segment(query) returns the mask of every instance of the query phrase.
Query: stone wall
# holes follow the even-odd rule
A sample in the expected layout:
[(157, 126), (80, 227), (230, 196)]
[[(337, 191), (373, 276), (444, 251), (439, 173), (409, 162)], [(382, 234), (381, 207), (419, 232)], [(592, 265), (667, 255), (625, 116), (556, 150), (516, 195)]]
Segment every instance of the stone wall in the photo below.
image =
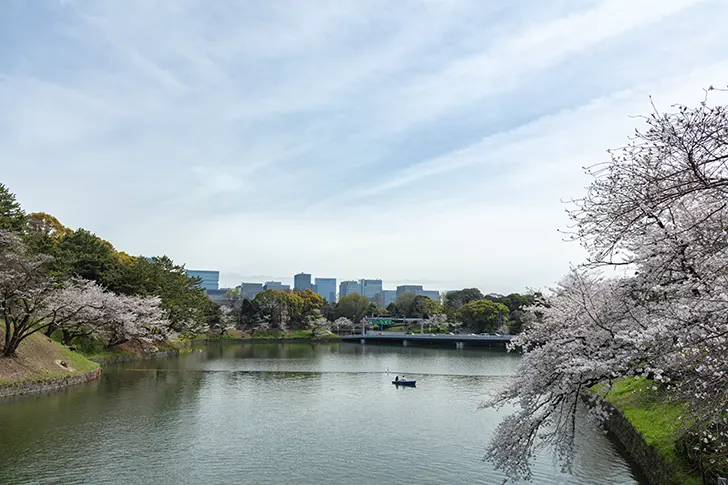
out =
[(14, 395), (52, 391), (64, 388), (73, 385), (85, 383), (97, 379), (101, 376), (102, 370), (103, 369), (99, 368), (84, 374), (71, 375), (58, 378), (35, 382), (29, 382), (0, 386), (0, 398), (3, 397)]
[(607, 430), (615, 435), (624, 446), (634, 461), (641, 469), (652, 485), (681, 485), (675, 478), (674, 470), (665, 460), (661, 454), (651, 446), (647, 444), (642, 436), (620, 410), (608, 402), (603, 402), (610, 411), (610, 417), (605, 426)]

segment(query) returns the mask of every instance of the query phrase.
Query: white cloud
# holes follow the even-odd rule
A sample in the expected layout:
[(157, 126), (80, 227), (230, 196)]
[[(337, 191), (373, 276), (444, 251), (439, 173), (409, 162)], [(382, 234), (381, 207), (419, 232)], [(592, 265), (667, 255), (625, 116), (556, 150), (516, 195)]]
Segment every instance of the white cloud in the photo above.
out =
[(235, 284), (234, 275), (286, 275), (305, 269), (319, 276), (382, 277), (387, 287), (404, 280), (427, 280), (443, 289), (470, 286), (502, 292), (549, 284), (583, 255), (579, 246), (564, 243), (556, 230), (568, 224), (561, 199), (579, 195), (587, 181), (580, 167), (606, 158), (605, 149), (621, 144), (637, 122), (627, 115), (645, 112), (649, 93), (661, 104), (696, 101), (703, 87), (728, 80), (722, 47), (727, 39), (721, 24), (728, 7), (717, 3), (683, 0), (629, 2), (622, 0), (521, 4), (465, 0), (454, 2), (241, 2), (76, 0), (56, 9), (33, 3), (0, 14), (18, 26), (29, 18), (45, 19), (44, 29), (12, 33), (13, 55), (0, 53), (0, 166), (3, 179), (28, 209), (52, 212), (68, 225), (88, 227), (133, 254), (168, 254), (191, 267), (219, 268)]

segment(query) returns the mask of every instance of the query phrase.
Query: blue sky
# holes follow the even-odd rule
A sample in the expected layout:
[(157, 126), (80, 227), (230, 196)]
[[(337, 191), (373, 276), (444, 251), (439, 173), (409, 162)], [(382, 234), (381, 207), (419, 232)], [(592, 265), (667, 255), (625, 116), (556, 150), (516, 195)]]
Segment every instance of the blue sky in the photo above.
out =
[(702, 87), (727, 83), (728, 2), (717, 0), (492, 1), (470, 0), (336, 1), (330, 0), (258, 2), (183, 0), (0, 0), (0, 175), (27, 210), (51, 212), (69, 227), (85, 227), (132, 254), (167, 254), (191, 268), (221, 270), (223, 284), (277, 277), (290, 279), (299, 270), (342, 279), (383, 278), (387, 289), (401, 282), (424, 282), (431, 290), (477, 286), (487, 292), (507, 292), (547, 286), (584, 257), (578, 245), (564, 242), (557, 230), (568, 226), (563, 200), (582, 195), (588, 181), (580, 167), (607, 160), (606, 148), (621, 146), (639, 122), (629, 116), (649, 112), (649, 94), (660, 107), (702, 100)]

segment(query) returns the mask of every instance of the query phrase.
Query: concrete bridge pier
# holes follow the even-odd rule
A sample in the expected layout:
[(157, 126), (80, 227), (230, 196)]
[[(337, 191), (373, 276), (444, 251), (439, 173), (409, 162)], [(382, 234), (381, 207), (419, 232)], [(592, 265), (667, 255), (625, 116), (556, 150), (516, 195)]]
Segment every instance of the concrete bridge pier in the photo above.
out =
[(360, 343), (363, 344), (367, 343), (366, 342), (366, 340), (364, 339), (360, 339)]
[(403, 345), (404, 347), (408, 346), (408, 342), (409, 343), (407, 340), (403, 340)]
[(460, 342), (456, 342), (456, 349), (464, 349), (464, 342), (462, 341), (458, 341)]

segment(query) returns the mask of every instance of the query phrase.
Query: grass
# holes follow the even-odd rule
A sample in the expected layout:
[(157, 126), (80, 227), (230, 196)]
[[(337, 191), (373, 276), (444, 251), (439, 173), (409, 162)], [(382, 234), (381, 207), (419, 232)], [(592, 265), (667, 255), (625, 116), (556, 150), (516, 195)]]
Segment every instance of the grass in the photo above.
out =
[(683, 429), (689, 423), (682, 422), (680, 418), (685, 415), (683, 405), (665, 402), (660, 389), (654, 389), (654, 383), (641, 378), (625, 378), (616, 382), (612, 391), (606, 396), (606, 400), (620, 409), (625, 416), (642, 436), (647, 444), (660, 453), (675, 471), (677, 481), (686, 485), (699, 485), (703, 483), (700, 477), (691, 472), (691, 466), (677, 454), (675, 444)]
[[(282, 331), (276, 330), (269, 330), (265, 331), (257, 331), (249, 338), (256, 340), (266, 340), (289, 339), (305, 339), (310, 340), (314, 339), (313, 332), (310, 330), (288, 330)], [(322, 335), (320, 334), (315, 338), (342, 338), (332, 332), (328, 332)]]
[[(99, 368), (98, 364), (89, 360), (82, 354), (74, 352), (41, 334), (37, 333), (25, 339), (20, 345), (17, 352), (17, 357), (9, 358), (0, 358), (0, 386), (37, 382), (86, 373)], [(59, 362), (64, 360), (67, 364), (66, 368), (62, 367)], [(0, 329), (0, 339), (4, 338), (4, 331)]]

